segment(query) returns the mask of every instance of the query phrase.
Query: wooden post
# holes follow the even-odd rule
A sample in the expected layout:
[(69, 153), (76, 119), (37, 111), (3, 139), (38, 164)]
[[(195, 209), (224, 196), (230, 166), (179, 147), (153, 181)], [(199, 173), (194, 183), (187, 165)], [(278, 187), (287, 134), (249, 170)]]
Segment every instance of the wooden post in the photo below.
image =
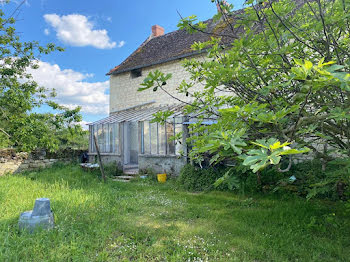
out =
[(95, 134), (93, 135), (94, 139), (94, 142), (96, 149), (98, 157), (99, 163), (101, 174), (101, 176), (104, 182), (106, 182), (106, 178), (105, 176), (102, 162), (99, 148), (97, 143), (97, 139)]

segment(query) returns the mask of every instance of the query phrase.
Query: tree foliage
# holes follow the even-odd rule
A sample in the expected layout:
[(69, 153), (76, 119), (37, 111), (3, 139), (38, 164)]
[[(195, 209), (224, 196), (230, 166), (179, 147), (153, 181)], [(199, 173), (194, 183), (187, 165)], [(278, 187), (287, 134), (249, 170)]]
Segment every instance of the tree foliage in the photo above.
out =
[(57, 137), (59, 141), (59, 145), (61, 149), (69, 148), (74, 149), (86, 150), (88, 148), (89, 142), (89, 131), (83, 130), (83, 129), (80, 125), (76, 125), (71, 127), (59, 129), (56, 133), (56, 137)]
[[(185, 60), (182, 64), (190, 75), (190, 80), (182, 83), (178, 89), (178, 93), (184, 93), (192, 98), (193, 102), (186, 106), (186, 113), (201, 116), (200, 118), (214, 118), (218, 123), (208, 126), (197, 124), (191, 127), (198, 136), (193, 136), (190, 140), (192, 147), (190, 154), (192, 159), (201, 162), (205, 153), (210, 151), (212, 164), (231, 158), (248, 166), (256, 173), (268, 165), (276, 165), (280, 171), (285, 171), (280, 165), (282, 157), (286, 157), (289, 163), (285, 170), (291, 168), (294, 154), (305, 153), (310, 149), (313, 156), (320, 159), (325, 164), (337, 156), (348, 156), (350, 152), (350, 59), (350, 29), (350, 0), (299, 0), (295, 1), (251, 0), (246, 1), (244, 10), (233, 11), (233, 6), (223, 1), (211, 1), (219, 6), (220, 12), (213, 18), (217, 24), (215, 28), (226, 29), (207, 31), (205, 23), (198, 23), (194, 16), (182, 19), (178, 26), (190, 33), (205, 32), (213, 35), (209, 41), (194, 43), (192, 47), (194, 51), (206, 53), (204, 60), (196, 58)], [(150, 75), (143, 84), (143, 88), (167, 87), (158, 80), (167, 76), (158, 72), (156, 77)]]
[[(45, 148), (51, 150), (58, 148), (59, 140), (55, 134), (59, 130), (67, 127), (74, 122), (81, 121), (80, 108), (76, 108), (71, 110), (57, 104), (50, 99), (55, 96), (54, 90), (48, 90), (44, 87), (39, 86), (27, 72), (27, 68), (37, 69), (39, 60), (43, 54), (47, 54), (53, 51), (63, 51), (63, 49), (52, 44), (42, 46), (36, 41), (26, 42), (21, 40), (15, 28), (16, 21), (14, 17), (20, 8), (20, 5), (9, 17), (0, 9), (0, 100), (0, 146), (14, 146), (21, 150), (29, 151), (38, 148)], [(44, 105), (49, 106), (54, 113), (39, 113), (37, 109)]]

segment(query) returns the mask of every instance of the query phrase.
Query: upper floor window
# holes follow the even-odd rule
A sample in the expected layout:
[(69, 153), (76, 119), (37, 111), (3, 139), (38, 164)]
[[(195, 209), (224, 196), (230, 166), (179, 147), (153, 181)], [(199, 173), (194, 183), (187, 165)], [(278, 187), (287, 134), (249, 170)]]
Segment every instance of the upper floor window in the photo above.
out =
[(142, 68), (137, 69), (131, 70), (131, 74), (130, 72), (131, 78), (135, 78), (143, 76), (142, 75)]

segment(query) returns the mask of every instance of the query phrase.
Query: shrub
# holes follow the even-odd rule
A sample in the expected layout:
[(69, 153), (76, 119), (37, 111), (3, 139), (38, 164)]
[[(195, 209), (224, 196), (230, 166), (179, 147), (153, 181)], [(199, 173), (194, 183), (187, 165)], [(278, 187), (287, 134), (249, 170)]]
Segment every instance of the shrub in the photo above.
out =
[[(320, 198), (325, 198), (333, 200), (346, 199), (349, 197), (350, 166), (350, 161), (347, 157), (343, 159), (337, 159), (328, 163), (325, 170), (322, 170), (322, 165), (321, 161), (317, 159), (310, 161), (304, 161), (293, 166), (289, 172), (280, 174), (276, 171), (272, 172), (272, 175), (276, 177), (281, 176), (279, 181), (272, 183), (274, 190), (283, 193), (294, 193), (300, 196), (305, 197), (308, 199), (315, 197)], [(295, 181), (288, 179), (292, 176), (295, 176)], [(263, 176), (262, 177), (266, 176), (266, 172)]]
[[(226, 173), (227, 169), (226, 167), (214, 167), (202, 168), (196, 167), (188, 164), (183, 167), (177, 180), (178, 185), (187, 190), (192, 191), (206, 191), (215, 189), (214, 184), (216, 181)], [(227, 185), (221, 185), (216, 189), (222, 190), (227, 190)]]
[(201, 168), (190, 165), (184, 166), (177, 181), (178, 184), (183, 188), (190, 191), (225, 190), (229, 190), (236, 191), (240, 193), (255, 193), (259, 192), (268, 193), (277, 193), (285, 195), (292, 194), (304, 197), (309, 199), (314, 197), (335, 200), (347, 200), (350, 196), (350, 159), (345, 158), (335, 160), (328, 163), (326, 170), (322, 170), (322, 164), (320, 160), (306, 161), (293, 165), (290, 171), (283, 173), (279, 172), (275, 167), (267, 168), (260, 172), (261, 184), (258, 183), (257, 176), (248, 168), (241, 165), (230, 167), (213, 167)]
[(261, 191), (261, 186), (267, 191), (274, 188), (280, 180), (287, 175), (278, 172), (272, 168), (265, 169), (261, 174), (261, 178), (262, 186), (259, 185), (257, 181), (257, 175), (253, 173), (250, 169), (241, 165), (232, 167), (222, 166), (210, 166), (205, 168), (201, 168), (188, 164), (182, 168), (180, 175), (177, 181), (180, 186), (185, 189), (191, 191), (206, 191), (215, 189), (216, 190), (230, 190), (237, 191), (244, 194), (245, 192), (253, 193)]

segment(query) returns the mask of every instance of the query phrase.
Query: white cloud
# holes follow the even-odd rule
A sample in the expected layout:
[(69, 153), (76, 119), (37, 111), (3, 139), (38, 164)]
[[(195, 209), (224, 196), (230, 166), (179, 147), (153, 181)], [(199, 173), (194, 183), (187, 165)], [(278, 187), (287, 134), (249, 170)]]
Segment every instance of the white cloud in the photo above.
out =
[(122, 40), (122, 41), (119, 42), (117, 46), (119, 48), (123, 47), (126, 43), (126, 42)]
[(76, 122), (72, 124), (76, 125), (80, 125), (81, 126), (83, 130), (88, 130), (89, 129), (88, 124), (91, 122), (84, 121), (84, 120), (80, 122)]
[(44, 29), (44, 33), (45, 35), (49, 35), (50, 33), (49, 29), (45, 28), (47, 29)]
[(32, 74), (33, 78), (39, 85), (49, 89), (55, 89), (57, 94), (55, 101), (62, 105), (66, 106), (71, 109), (77, 106), (82, 106), (82, 113), (95, 114), (107, 114), (108, 112), (109, 97), (106, 93), (109, 87), (108, 81), (102, 82), (94, 82), (92, 83), (84, 81), (88, 78), (92, 76), (92, 74), (85, 74), (69, 69), (62, 69), (56, 64), (52, 64), (45, 62), (39, 61), (39, 69), (29, 69), (28, 71)]
[(57, 38), (63, 42), (70, 45), (75, 46), (92, 46), (101, 49), (110, 49), (116, 47), (117, 43), (116, 42), (112, 42), (108, 35), (108, 33), (106, 29), (98, 30), (94, 29), (94, 25), (86, 16), (78, 14), (73, 14), (60, 16), (56, 14), (45, 14), (44, 17), (45, 21), (52, 26), (56, 33)]

